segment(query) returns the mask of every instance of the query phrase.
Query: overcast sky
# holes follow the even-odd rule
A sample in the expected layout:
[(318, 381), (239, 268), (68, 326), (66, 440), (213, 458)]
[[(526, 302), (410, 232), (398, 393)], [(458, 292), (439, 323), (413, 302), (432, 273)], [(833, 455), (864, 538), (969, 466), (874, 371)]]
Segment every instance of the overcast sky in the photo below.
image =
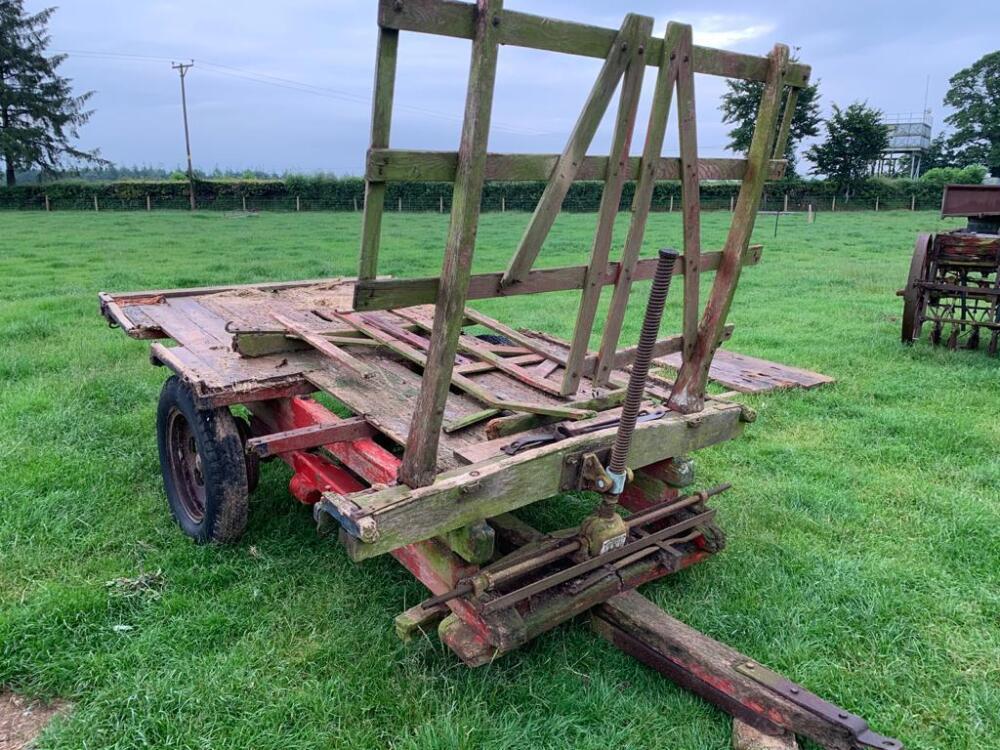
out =
[[(119, 164), (177, 167), (184, 159), (178, 75), (170, 67), (171, 59), (196, 61), (186, 80), (195, 166), (210, 172), (214, 167), (360, 174), (367, 145), (376, 35), (377, 0), (63, 0), (51, 23), (52, 49), (71, 53), (62, 69), (79, 91), (93, 90), (95, 115), (82, 132), (82, 145)], [(628, 0), (624, 3), (582, 0), (506, 0), (506, 8), (617, 28), (627, 10), (654, 16), (656, 35), (662, 36), (668, 19), (693, 24), (695, 43), (764, 55), (777, 40), (798, 48), (801, 60), (813, 66), (813, 79), (819, 79), (824, 114), (832, 101), (843, 105), (861, 99), (889, 114), (922, 111), (927, 81), (936, 134), (946, 113), (941, 103), (950, 75), (1000, 46), (1000, 0), (857, 0), (780, 2)], [(559, 152), (599, 68), (601, 61), (502, 47), (490, 151)], [(392, 138), (393, 147), (452, 150), (456, 149), (469, 60), (469, 42), (404, 32), (401, 38)], [(717, 112), (722, 79), (698, 76), (699, 149), (704, 156), (725, 156), (726, 131)], [(591, 151), (606, 152), (613, 112), (606, 119)], [(26, 0), (27, 10), (39, 10), (52, 2)], [(649, 68), (644, 91), (648, 96), (655, 72)], [(645, 120), (649, 96), (642, 104), (640, 123)], [(641, 125), (632, 150), (641, 149)], [(668, 137), (668, 150), (674, 152), (676, 140)]]

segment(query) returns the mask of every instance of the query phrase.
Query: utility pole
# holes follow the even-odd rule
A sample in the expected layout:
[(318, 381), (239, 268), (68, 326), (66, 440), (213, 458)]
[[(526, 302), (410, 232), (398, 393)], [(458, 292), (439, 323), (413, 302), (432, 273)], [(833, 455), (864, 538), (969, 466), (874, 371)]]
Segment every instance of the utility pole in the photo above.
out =
[(187, 171), (189, 184), (190, 200), (190, 209), (193, 211), (196, 207), (195, 190), (188, 121), (186, 104), (185, 77), (188, 70), (194, 65), (193, 59), (189, 64), (179, 63), (172, 63), (172, 68), (179, 72), (182, 101), (182, 105), (187, 161)]

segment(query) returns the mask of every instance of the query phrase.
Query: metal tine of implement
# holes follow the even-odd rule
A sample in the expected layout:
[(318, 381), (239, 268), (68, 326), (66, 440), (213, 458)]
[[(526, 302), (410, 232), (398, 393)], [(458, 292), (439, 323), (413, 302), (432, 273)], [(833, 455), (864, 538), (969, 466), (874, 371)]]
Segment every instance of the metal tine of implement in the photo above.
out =
[[(525, 559), (518, 559), (510, 565), (494, 570), (484, 570), (494, 586), (508, 582), (567, 556), (581, 549), (581, 541), (577, 538), (557, 538), (560, 532), (556, 532), (552, 541), (533, 552), (532, 556)], [(655, 506), (626, 518), (625, 523), (629, 530), (648, 524), (727, 491), (733, 486), (729, 483), (724, 483), (680, 498), (674, 501)], [(421, 604), (425, 608), (430, 608), (439, 604), (473, 593), (474, 587), (471, 580), (466, 580), (450, 591), (428, 599)], [(649, 535), (642, 540), (654, 544)], [(593, 559), (601, 559), (603, 564), (606, 560), (602, 557)]]

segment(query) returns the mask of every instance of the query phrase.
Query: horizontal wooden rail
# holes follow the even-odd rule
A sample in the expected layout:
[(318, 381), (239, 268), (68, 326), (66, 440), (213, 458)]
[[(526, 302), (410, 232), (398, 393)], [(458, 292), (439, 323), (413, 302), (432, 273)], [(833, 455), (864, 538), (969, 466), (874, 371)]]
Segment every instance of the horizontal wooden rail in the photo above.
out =
[[(467, 300), (580, 289), (583, 287), (587, 266), (582, 265), (532, 271), (519, 283), (511, 287), (500, 288), (501, 271), (471, 276)], [(438, 292), (438, 277), (422, 277), (407, 279), (382, 279), (356, 282), (353, 307), (357, 311), (399, 308), (435, 302)], [(643, 259), (636, 264), (633, 281), (650, 280), (655, 272), (656, 259)], [(717, 270), (721, 259), (720, 251), (701, 254), (700, 270), (704, 272)], [(744, 254), (743, 265), (754, 265), (760, 261), (762, 246), (753, 244)], [(608, 264), (602, 285), (614, 284), (618, 276), (619, 263)], [(680, 256), (674, 275), (684, 275), (684, 257)]]
[[(373, 149), (368, 154), (365, 178), (370, 181), (403, 182), (454, 182), (458, 158), (458, 152), (381, 149)], [(490, 181), (548, 181), (559, 159), (558, 154), (504, 154), (492, 153), (486, 157), (485, 180)], [(737, 158), (711, 158), (698, 160), (698, 180), (743, 180), (746, 170), (746, 160)], [(603, 180), (606, 176), (608, 156), (586, 156), (575, 175), (575, 180)], [(659, 160), (654, 175), (655, 181), (680, 180), (680, 159), (673, 157), (664, 157)], [(771, 160), (767, 179), (781, 179), (785, 174), (786, 160)], [(625, 180), (633, 180), (639, 176), (640, 157), (631, 157), (626, 165)]]
[[(619, 30), (565, 21), (505, 9), (500, 17), (500, 44), (606, 59)], [(383, 28), (420, 32), (466, 39), (472, 39), (475, 26), (475, 4), (450, 0), (380, 0), (378, 23)], [(698, 73), (747, 80), (766, 81), (768, 67), (768, 58), (695, 45), (693, 49), (694, 72)], [(811, 67), (798, 63), (789, 63), (784, 83), (797, 88), (808, 84)], [(659, 66), (663, 50), (663, 40), (654, 36), (649, 39), (645, 56), (646, 65)]]

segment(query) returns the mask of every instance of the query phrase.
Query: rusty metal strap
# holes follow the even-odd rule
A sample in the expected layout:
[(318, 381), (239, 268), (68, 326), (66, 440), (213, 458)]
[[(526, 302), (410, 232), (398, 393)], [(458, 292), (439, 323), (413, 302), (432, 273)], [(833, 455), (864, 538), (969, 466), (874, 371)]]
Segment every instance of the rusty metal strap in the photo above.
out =
[(803, 708), (832, 725), (842, 728), (852, 737), (857, 748), (867, 748), (873, 750), (903, 750), (903, 745), (899, 740), (881, 735), (871, 730), (867, 722), (863, 718), (827, 701), (777, 673), (753, 661), (747, 661), (733, 665), (736, 671), (772, 691), (783, 698)]

